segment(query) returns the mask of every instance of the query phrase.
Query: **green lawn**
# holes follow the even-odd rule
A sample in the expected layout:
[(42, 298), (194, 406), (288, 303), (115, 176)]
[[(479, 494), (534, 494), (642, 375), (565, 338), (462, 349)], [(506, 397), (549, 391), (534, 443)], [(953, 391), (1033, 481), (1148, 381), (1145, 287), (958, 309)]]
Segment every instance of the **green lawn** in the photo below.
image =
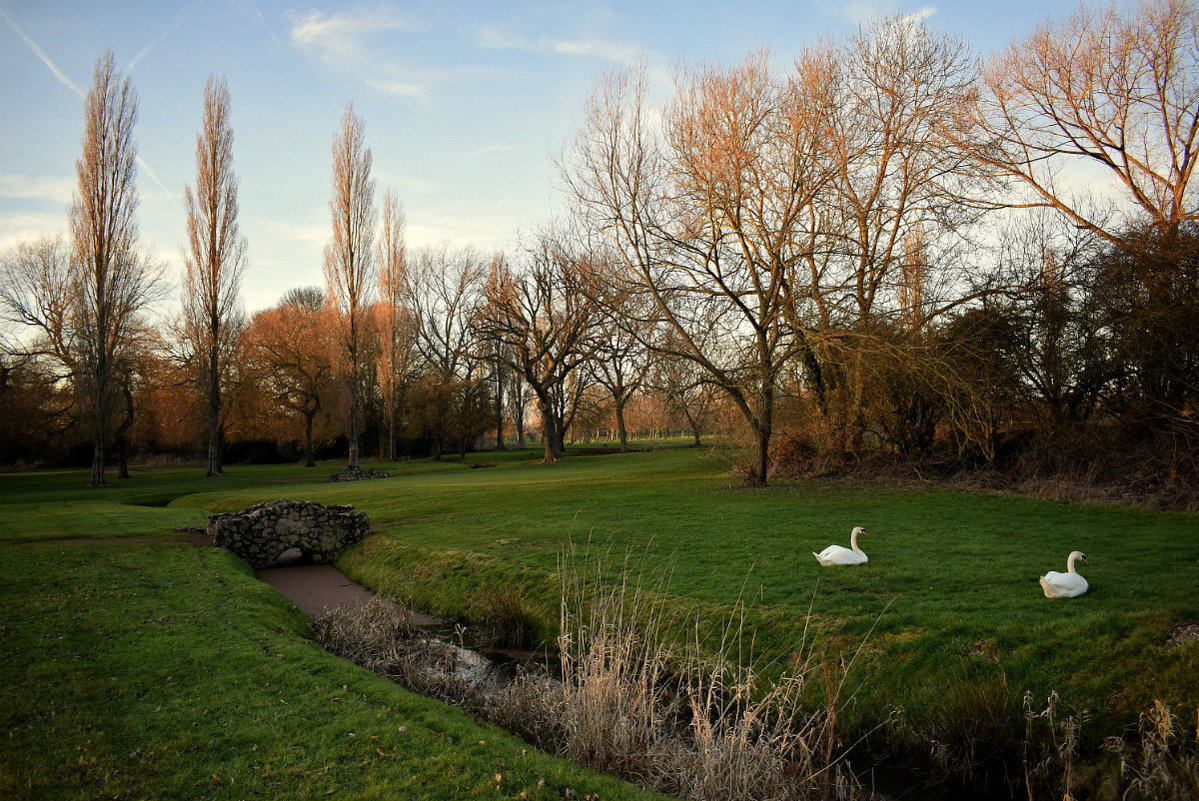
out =
[[(352, 504), (368, 513), (377, 534), (343, 558), (341, 566), (356, 579), (427, 610), (472, 621), (485, 620), (519, 592), (525, 613), (549, 636), (557, 620), (558, 560), (569, 542), (611, 552), (616, 560), (629, 551), (670, 576), (669, 597), (719, 627), (743, 592), (752, 602), (758, 649), (774, 664), (783, 664), (798, 646), (811, 607), (822, 642), (849, 655), (874, 627), (853, 673), (859, 694), (843, 715), (850, 726), (870, 727), (898, 707), (916, 737), (948, 737), (974, 714), (980, 687), (1007, 697), (1016, 711), (1026, 689), (1038, 710), (1055, 690), (1067, 711), (1086, 713), (1089, 740), (1122, 731), (1155, 697), (1169, 703), (1184, 721), (1195, 720), (1199, 699), (1199, 643), (1164, 648), (1175, 622), (1199, 619), (1199, 516), (1028, 500), (1000, 495), (810, 482), (749, 491), (731, 484), (728, 452), (677, 449), (571, 458), (543, 467), (532, 452), (471, 455), (479, 470), (452, 461), (384, 464), (392, 479), (336, 485), (311, 481), (337, 471), (334, 464), (307, 471), (299, 467), (232, 467), (222, 479), (205, 480), (195, 471), (150, 471), (103, 491), (86, 490), (82, 473), (0, 474), (0, 553), (4, 583), (4, 640), (6, 683), (21, 690), (5, 697), (4, 715), (13, 734), (1, 749), (6, 763), (57, 723), (26, 708), (84, 691), (66, 725), (74, 732), (100, 732), (114, 761), (137, 749), (137, 734), (176, 698), (172, 729), (231, 738), (224, 747), (178, 763), (159, 754), (140, 779), (162, 776), (163, 795), (186, 796), (188, 782), (211, 773), (245, 781), (262, 756), (240, 754), (237, 744), (266, 738), (266, 723), (243, 734), (200, 706), (265, 704), (256, 715), (280, 712), (247, 686), (269, 681), (305, 704), (287, 714), (321, 721), (331, 684), (358, 686), (351, 727), (366, 728), (360, 716), (423, 703), (316, 652), (290, 608), (223, 554), (155, 543), (93, 547), (39, 540), (67, 537), (156, 536), (214, 513), (280, 497)], [(293, 751), (306, 748), (346, 782), (349, 763), (370, 762), (356, 791), (393, 780), (382, 757), (336, 738), (336, 726), (272, 736), (274, 765), (293, 753), (292, 771), (316, 770)], [(131, 634), (105, 635), (107, 625), (125, 630), (151, 611), (124, 607), (144, 584), (148, 603), (172, 603), (173, 643), (153, 665)], [(1090, 593), (1070, 601), (1044, 599), (1036, 579), (1048, 569), (1061, 570), (1073, 548), (1087, 552)], [(189, 665), (231, 665), (206, 680), (205, 703), (181, 705), (190, 692), (158, 682), (186, 652)], [(810, 554), (833, 542), (845, 544), (854, 524), (871, 531), (861, 542), (871, 561), (854, 568), (821, 568)], [(144, 705), (130, 688), (116, 702), (132, 711), (104, 714), (124, 669), (134, 670)], [(157, 747), (186, 752), (187, 737), (158, 734)], [(226, 660), (217, 647), (231, 626), (241, 646)], [(66, 636), (73, 661), (57, 661), (51, 636)], [(55, 755), (74, 766), (76, 733)], [(24, 674), (37, 666), (59, 680), (31, 683)], [(32, 591), (13, 587), (22, 574), (32, 580)], [(310, 793), (325, 792), (313, 772)], [(413, 714), (386, 711), (393, 721)]]
[[(651, 796), (625, 784), (539, 753), (512, 736), (441, 704), (421, 698), (320, 650), (307, 636), (306, 619), (290, 602), (256, 579), (241, 561), (223, 550), (199, 549), (180, 542), (173, 527), (204, 522), (204, 514), (193, 505), (163, 506), (168, 500), (214, 484), (278, 496), (309, 484), (278, 484), (311, 476), (300, 468), (234, 468), (227, 477), (211, 483), (194, 471), (151, 471), (101, 491), (80, 488), (87, 476), (79, 473), (0, 474), (0, 798), (26, 801), (103, 798), (159, 799), (340, 798), (370, 799), (461, 798), (647, 798)], [(93, 545), (72, 541), (77, 537), (99, 538)]]

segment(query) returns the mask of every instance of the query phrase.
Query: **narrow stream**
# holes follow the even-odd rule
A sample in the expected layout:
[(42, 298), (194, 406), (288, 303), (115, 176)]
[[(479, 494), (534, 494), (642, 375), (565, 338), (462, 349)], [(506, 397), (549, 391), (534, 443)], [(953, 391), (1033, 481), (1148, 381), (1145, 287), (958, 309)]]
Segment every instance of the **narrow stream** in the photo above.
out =
[[(444, 674), (485, 694), (507, 686), (522, 669), (543, 670), (554, 676), (557, 663), (545, 653), (497, 650), (479, 647), (465, 647), (462, 642), (462, 629), (435, 617), (403, 609), (397, 605), (397, 611), (406, 612), (414, 623), (428, 633), (430, 646), (445, 655), (437, 661)], [(339, 607), (361, 608), (378, 597), (330, 565), (291, 564), (256, 571), (256, 576), (290, 599), (314, 621)], [(928, 784), (909, 771), (877, 763), (867, 766), (854, 761), (853, 766), (869, 798), (879, 801), (950, 801), (966, 794), (971, 797), (999, 801), (1001, 796), (965, 791), (959, 787)]]
[[(463, 629), (436, 617), (405, 609), (396, 604), (396, 611), (407, 616), (417, 626), (426, 631), (430, 639), (436, 642), (438, 649), (444, 649), (448, 657), (445, 661), (448, 673), (474, 687), (505, 686), (521, 669), (538, 668), (553, 673), (556, 667), (544, 652), (492, 648), (476, 643), (463, 643)], [(376, 599), (375, 595), (364, 587), (352, 581), (331, 565), (288, 564), (255, 571), (257, 577), (287, 597), (314, 620), (340, 607), (360, 608)]]

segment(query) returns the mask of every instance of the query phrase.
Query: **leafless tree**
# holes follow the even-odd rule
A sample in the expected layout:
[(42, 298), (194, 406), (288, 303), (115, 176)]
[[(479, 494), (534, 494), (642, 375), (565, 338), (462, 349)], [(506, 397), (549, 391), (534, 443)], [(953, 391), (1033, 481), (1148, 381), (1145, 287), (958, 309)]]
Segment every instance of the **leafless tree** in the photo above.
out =
[(202, 131), (196, 139), (196, 188), (184, 187), (189, 248), (184, 252), (185, 271), (183, 312), (185, 345), (205, 401), (208, 440), (206, 476), (214, 476), (222, 473), (222, 392), (228, 380), (231, 358), (245, 321), (240, 305), (239, 289), (246, 262), (246, 243), (239, 226), (238, 179), (233, 168), (233, 134), (230, 121), (230, 97), (226, 79), (210, 76), (205, 86)]
[[(1147, 0), (1131, 11), (1084, 8), (1062, 22), (1044, 24), (1028, 39), (1015, 43), (991, 62), (985, 73), (985, 87), (975, 117), (988, 136), (967, 147), (971, 156), (1002, 178), (1011, 179), (1028, 191), (1016, 206), (1053, 208), (1076, 224), (1119, 246), (1132, 223), (1147, 222), (1168, 238), (1182, 223), (1199, 217), (1192, 179), (1199, 156), (1199, 9), (1187, 0)], [(1125, 208), (1142, 219), (1110, 214), (1110, 204), (1092, 205), (1063, 171), (1086, 166), (1097, 167), (1104, 176), (1113, 179)]]
[(541, 420), (545, 464), (555, 462), (563, 456), (562, 442), (575, 386), (567, 386), (567, 378), (594, 353), (597, 308), (582, 284), (588, 280), (591, 266), (585, 258), (573, 253), (553, 235), (545, 233), (525, 249), (522, 262), (513, 270), (501, 256), (493, 261), (486, 289), (486, 302), (478, 317), (478, 327), (483, 339), (504, 344), (496, 352), (514, 371), (519, 372), (536, 397)]
[(32, 242), (21, 243), (6, 253), (0, 261), (0, 306), (6, 319), (34, 331), (33, 337), (21, 337), (5, 349), (21, 357), (48, 358), (60, 364), (62, 378), (72, 377), (77, 369), (74, 344), (71, 254), (62, 237), (46, 235)]
[[(797, 344), (784, 319), (791, 269), (810, 251), (812, 202), (827, 181), (819, 154), (828, 106), (825, 81), (804, 62), (786, 81), (771, 77), (766, 53), (756, 53), (734, 67), (692, 67), (679, 77), (675, 101), (661, 111), (662, 126), (652, 125), (653, 111), (647, 107), (644, 69), (608, 74), (593, 94), (563, 171), (585, 222), (609, 239), (632, 292), (644, 292), (652, 304), (654, 320), (674, 331), (678, 357), (694, 360), (732, 400), (753, 432), (754, 455), (748, 482), (761, 487), (767, 481), (778, 377)], [(723, 336), (704, 345), (697, 333), (719, 329)]]
[(628, 438), (625, 414), (628, 404), (645, 383), (651, 366), (649, 331), (636, 329), (638, 315), (628, 315), (622, 319), (613, 314), (604, 314), (598, 322), (592, 356), (587, 363), (588, 372), (595, 383), (604, 388), (611, 397), (621, 451), (628, 451)]
[(361, 353), (367, 309), (374, 286), (376, 266), (373, 249), (375, 217), (374, 195), (375, 183), (371, 176), (372, 154), (365, 144), (363, 121), (354, 114), (352, 103), (347, 105), (342, 118), (341, 129), (333, 144), (332, 196), (330, 202), (333, 234), (325, 250), (324, 269), (329, 297), (337, 311), (342, 346), (345, 353), (350, 402), (347, 436), (349, 441), (348, 468), (357, 468), (359, 461), (358, 442), (359, 434)]
[(104, 487), (105, 444), (108, 437), (117, 391), (115, 372), (135, 326), (138, 312), (149, 303), (155, 283), (149, 258), (138, 249), (136, 169), (136, 144), (132, 131), (137, 118), (137, 98), (128, 78), (122, 79), (109, 52), (96, 63), (93, 86), (85, 98), (85, 129), (81, 157), (76, 163), (78, 187), (69, 212), (74, 262), (74, 277), (71, 290), (76, 309), (74, 316), (80, 380), (92, 412), (93, 458), (90, 486)]
[[(1105, 287), (1121, 287), (1105, 296), (1119, 308), (1132, 293), (1138, 295), (1133, 326), (1124, 330), (1149, 346), (1141, 356), (1188, 353), (1188, 336), (1180, 337), (1180, 303), (1197, 291), (1190, 265), (1191, 228), (1199, 217), (1199, 199), (1192, 179), (1199, 160), (1199, 7), (1186, 0), (1148, 0), (1130, 9), (1083, 9), (1061, 22), (1044, 24), (1029, 38), (1015, 43), (989, 65), (975, 120), (988, 137), (969, 152), (995, 175), (1024, 190), (1009, 202), (1010, 206), (1054, 209), (1072, 224), (1105, 240), (1113, 249), (1103, 269)], [(1188, 393), (1166, 390), (1188, 386), (1186, 358), (1172, 364), (1153, 359), (1141, 365), (1156, 364), (1163, 370), (1156, 379), (1141, 382), (1148, 416), (1163, 425), (1184, 422)]]
[(439, 459), (444, 442), (456, 439), (461, 447), (468, 429), (473, 427), (476, 416), (478, 370), (484, 358), (473, 324), (482, 299), (487, 265), (472, 249), (455, 249), (443, 245), (418, 249), (409, 265), (405, 287), (406, 303), (413, 316), (416, 350), (425, 365), (424, 386), (426, 401), (420, 415), (428, 432), (434, 457)]
[[(792, 323), (819, 360), (819, 379), (811, 383), (835, 441), (855, 449), (863, 427), (860, 419), (866, 390), (863, 368), (881, 344), (870, 335), (875, 321), (896, 311), (911, 318), (918, 297), (922, 314), (936, 307), (929, 298), (933, 245), (943, 239), (961, 237), (982, 206), (964, 201), (978, 178), (978, 168), (963, 152), (945, 145), (948, 130), (964, 143), (972, 133), (965, 121), (975, 97), (975, 72), (970, 52), (958, 38), (933, 32), (915, 17), (895, 16), (874, 20), (839, 45), (811, 52), (809, 71), (825, 80), (832, 101), (821, 143), (829, 180), (817, 203), (810, 233), (813, 243), (795, 272)], [(904, 266), (924, 268), (918, 277)], [(921, 257), (911, 260), (914, 245)]]
[(7, 357), (4, 368), (13, 368), (13, 375), (38, 376), (53, 386), (61, 386), (62, 391), (42, 395), (41, 402), (57, 401), (46, 412), (46, 419), (54, 421), (55, 434), (77, 423), (79, 413), (76, 401), (78, 362), (76, 357), (73, 310), (71, 256), (69, 248), (61, 236), (46, 235), (32, 242), (21, 243), (0, 257), (0, 312), (4, 319), (21, 327), (21, 333), (0, 343), (0, 353)]
[(702, 435), (711, 421), (717, 405), (717, 390), (706, 373), (692, 360), (666, 355), (680, 350), (677, 345), (669, 341), (675, 335), (668, 330), (664, 335), (665, 339), (651, 363), (651, 372), (647, 380), (652, 390), (664, 397), (669, 408), (678, 412), (683, 418), (691, 432), (694, 444), (697, 448), (702, 445)]
[(377, 260), (379, 271), (379, 314), (377, 324), (380, 340), (378, 374), (387, 434), (385, 447), (381, 448), (381, 454), (390, 461), (395, 459), (396, 419), (399, 393), (414, 344), (412, 316), (405, 306), (406, 256), (403, 209), (392, 189), (383, 195)]
[(515, 370), (508, 368), (503, 371), (506, 389), (504, 393), (505, 407), (513, 422), (517, 437), (516, 444), (517, 449), (522, 449), (526, 446), (525, 431), (525, 417), (529, 399), (529, 391), (527, 383), (521, 374)]

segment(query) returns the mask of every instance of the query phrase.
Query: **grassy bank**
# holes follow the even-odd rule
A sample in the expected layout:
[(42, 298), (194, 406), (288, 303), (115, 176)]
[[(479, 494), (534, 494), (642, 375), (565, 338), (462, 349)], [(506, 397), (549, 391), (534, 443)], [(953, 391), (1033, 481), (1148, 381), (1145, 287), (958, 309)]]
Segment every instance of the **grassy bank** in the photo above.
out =
[[(565, 541), (590, 542), (619, 555), (631, 549), (671, 575), (670, 595), (720, 626), (743, 590), (751, 597), (758, 649), (776, 666), (787, 665), (811, 608), (832, 646), (848, 653), (874, 628), (855, 675), (861, 687), (842, 718), (849, 730), (868, 729), (889, 717), (904, 724), (876, 732), (872, 741), (905, 747), (935, 742), (945, 762), (1013, 756), (1013, 736), (1027, 728), (1027, 714), (1044, 711), (1055, 692), (1055, 715), (1085, 717), (1081, 747), (1096, 753), (1104, 736), (1124, 732), (1156, 698), (1168, 703), (1183, 721), (1195, 719), (1199, 688), (1199, 647), (1164, 647), (1176, 623), (1199, 618), (1199, 518), (1192, 514), (1166, 514), (1108, 506), (1056, 503), (989, 494), (807, 482), (752, 492), (730, 485), (728, 456), (699, 450), (668, 451), (577, 458), (552, 467), (512, 461), (484, 470), (440, 470), (348, 489), (314, 486), (306, 496), (325, 501), (347, 500), (368, 511), (379, 534), (344, 559), (342, 567), (363, 582), (436, 613), (478, 622), (521, 619), (545, 635), (557, 618), (557, 562)], [(1091, 592), (1075, 601), (1052, 601), (1042, 596), (1036, 577), (1050, 569), (1063, 570), (1066, 554), (1074, 548), (1088, 553)], [(851, 569), (821, 569), (810, 553), (832, 542), (846, 542), (852, 525), (865, 525), (869, 564)], [(264, 496), (254, 493), (233, 493), (203, 501), (234, 509)]]
[[(451, 462), (384, 465), (394, 478), (348, 485), (315, 484), (301, 468), (234, 468), (218, 482), (167, 472), (141, 476), (100, 494), (75, 489), (62, 474), (0, 476), (0, 538), (7, 553), (40, 553), (43, 574), (80, 546), (28, 542), (58, 536), (152, 535), (171, 526), (199, 523), (206, 512), (229, 511), (281, 496), (355, 505), (369, 514), (376, 534), (341, 560), (354, 578), (429, 611), (476, 622), (523, 623), (541, 636), (551, 635), (558, 616), (558, 559), (569, 540), (620, 555), (631, 551), (655, 570), (670, 572), (669, 598), (720, 628), (743, 591), (751, 601), (757, 648), (776, 666), (785, 666), (798, 645), (810, 608), (830, 654), (851, 653), (874, 626), (852, 677), (858, 693), (842, 713), (846, 731), (864, 730), (887, 718), (903, 722), (872, 735), (893, 745), (936, 743), (955, 759), (987, 759), (986, 748), (1026, 726), (1025, 693), (1034, 714), (1057, 692), (1056, 714), (1084, 716), (1083, 748), (1095, 753), (1104, 735), (1121, 733), (1158, 698), (1184, 721), (1195, 720), (1199, 703), (1199, 643), (1165, 647), (1176, 623), (1199, 618), (1199, 517), (1102, 506), (1054, 503), (998, 495), (808, 483), (750, 491), (729, 484), (729, 457), (718, 451), (666, 450), (576, 457), (546, 468), (531, 454), (476, 455), (469, 460), (485, 470)], [(1063, 570), (1066, 554), (1074, 548), (1088, 553), (1091, 591), (1078, 600), (1056, 601), (1043, 598), (1036, 578), (1048, 569)], [(846, 544), (853, 525), (866, 526), (869, 564), (849, 569), (822, 569), (810, 554), (833, 542)], [(268, 616), (252, 631), (284, 629), (293, 649), (313, 648), (293, 622), (290, 628)], [(253, 586), (226, 557), (208, 556), (230, 587)], [(159, 552), (134, 545), (84, 551), (129, 557)], [(4, 646), (40, 616), (21, 612), (22, 625), (6, 624)], [(271, 647), (261, 646), (246, 661), (274, 665)], [(21, 634), (43, 659), (53, 652), (34, 635)], [(327, 687), (301, 671), (290, 681)], [(150, 576), (168, 562), (141, 559)], [(24, 599), (12, 596), (4, 607), (20, 609)], [(118, 610), (119, 602), (109, 597), (98, 606)], [(196, 563), (182, 572), (202, 574)]]
[[(156, 798), (199, 799), (290, 798), (478, 798), (651, 797), (635, 788), (545, 755), (494, 727), (480, 724), (461, 712), (417, 696), (323, 651), (308, 638), (306, 617), (225, 551), (193, 548), (169, 533), (175, 526), (203, 522), (197, 508), (166, 508), (160, 504), (207, 483), (195, 473), (164, 472), (143, 475), (105, 491), (80, 490), (82, 474), (2, 475), (0, 485), (0, 797), (16, 799)], [(276, 490), (277, 484), (310, 475), (290, 468), (235, 469), (219, 485)], [(61, 537), (97, 538), (94, 543), (63, 541)]]

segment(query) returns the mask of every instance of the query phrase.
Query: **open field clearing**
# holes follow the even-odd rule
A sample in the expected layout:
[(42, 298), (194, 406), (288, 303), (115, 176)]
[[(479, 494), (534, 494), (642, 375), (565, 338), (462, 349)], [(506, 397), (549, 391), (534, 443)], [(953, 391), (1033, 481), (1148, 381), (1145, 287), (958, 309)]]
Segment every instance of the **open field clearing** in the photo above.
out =
[[(163, 797), (243, 797), (269, 794), (282, 782), (314, 797), (339, 788), (359, 797), (390, 797), (440, 779), (443, 763), (454, 766), (437, 797), (493, 793), (517, 796), (546, 777), (552, 790), (602, 788), (602, 797), (631, 797), (635, 791), (543, 757), (515, 740), (328, 656), (308, 639), (302, 616), (230, 554), (179, 544), (173, 528), (278, 497), (351, 504), (369, 514), (375, 534), (340, 560), (353, 579), (424, 611), (552, 641), (557, 626), (561, 560), (571, 545), (617, 567), (627, 557), (667, 603), (707, 631), (721, 631), (741, 602), (763, 670), (781, 674), (803, 652), (852, 664), (841, 698), (840, 725), (845, 740), (910, 753), (918, 742), (939, 744), (942, 763), (1000, 759), (1054, 694), (1054, 715), (1079, 720), (1080, 770), (1098, 771), (1103, 737), (1122, 733), (1159, 699), (1184, 723), (1195, 720), (1199, 694), (1199, 641), (1168, 644), (1181, 625), (1199, 619), (1199, 517), (1189, 514), (1034, 501), (999, 495), (812, 482), (752, 491), (731, 487), (726, 452), (682, 449), (573, 457), (553, 466), (537, 465), (529, 454), (475, 454), (466, 464), (421, 462), (385, 464), (391, 479), (333, 485), (298, 467), (232, 467), (225, 478), (208, 482), (185, 470), (148, 471), (105, 491), (85, 490), (82, 472), (0, 475), (0, 552), (3, 556), (4, 790), (13, 797), (87, 797), (95, 782), (109, 782), (105, 795), (136, 795), (150, 785)], [(1047, 600), (1036, 580), (1076, 549), (1088, 554), (1089, 593), (1072, 600)], [(865, 565), (822, 569), (811, 553), (847, 540), (854, 525), (867, 528)], [(103, 547), (68, 540), (104, 539)]]

